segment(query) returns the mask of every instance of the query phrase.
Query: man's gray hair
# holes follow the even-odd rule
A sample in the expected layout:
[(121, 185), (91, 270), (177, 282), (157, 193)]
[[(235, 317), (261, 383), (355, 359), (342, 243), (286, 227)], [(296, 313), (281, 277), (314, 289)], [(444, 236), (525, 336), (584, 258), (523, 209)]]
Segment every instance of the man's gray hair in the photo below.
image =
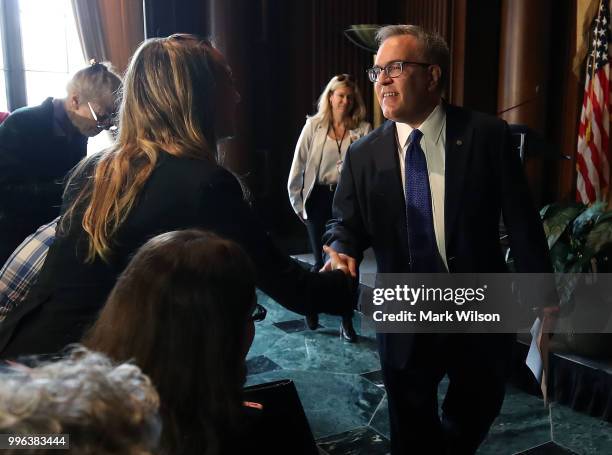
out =
[(67, 85), (67, 92), (69, 95), (76, 94), (82, 98), (81, 102), (96, 101), (101, 97), (117, 93), (122, 81), (108, 62), (94, 62), (91, 65), (76, 72)]
[(445, 40), (437, 33), (428, 31), (417, 25), (399, 25), (390, 25), (381, 27), (377, 32), (376, 39), (379, 46), (386, 40), (391, 37), (401, 35), (410, 35), (415, 37), (421, 44), (423, 54), (422, 57), (426, 63), (435, 64), (441, 68), (441, 73), (440, 86), (442, 90), (447, 86), (450, 64), (450, 54), (448, 46)]

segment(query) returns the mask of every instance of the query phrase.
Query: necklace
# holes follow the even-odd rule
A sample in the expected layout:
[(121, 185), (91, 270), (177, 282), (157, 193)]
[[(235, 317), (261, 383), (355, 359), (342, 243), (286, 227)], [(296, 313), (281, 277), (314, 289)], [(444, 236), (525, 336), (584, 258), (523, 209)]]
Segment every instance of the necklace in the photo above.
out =
[[(333, 128), (334, 134), (334, 140), (337, 146), (339, 157), (340, 159), (341, 155), (341, 147), (345, 137), (347, 130), (347, 128), (345, 127), (341, 138), (339, 142), (338, 140), (335, 128), (330, 123), (330, 128)], [(329, 127), (328, 130), (329, 132)]]
[[(342, 169), (342, 164), (343, 164), (341, 147), (345, 137), (347, 130), (346, 126), (345, 125), (343, 134), (340, 140), (341, 141), (338, 141), (337, 136), (335, 129), (336, 128), (333, 129), (334, 133), (334, 140), (337, 146), (338, 152), (338, 161), (336, 162), (336, 166), (338, 174), (340, 174)], [(329, 134), (329, 128), (333, 128), (333, 124), (332, 126), (331, 122), (328, 128), (328, 136)]]

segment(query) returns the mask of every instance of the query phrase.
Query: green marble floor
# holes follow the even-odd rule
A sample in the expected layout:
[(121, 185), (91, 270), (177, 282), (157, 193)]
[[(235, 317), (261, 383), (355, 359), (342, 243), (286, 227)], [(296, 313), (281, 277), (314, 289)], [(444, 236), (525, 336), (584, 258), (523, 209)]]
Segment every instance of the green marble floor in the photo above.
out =
[[(312, 430), (322, 453), (330, 454), (373, 455), (389, 453), (389, 430), (386, 395), (380, 376), (374, 333), (368, 328), (362, 328), (359, 316), (355, 316), (355, 327), (360, 336), (359, 344), (344, 343), (339, 337), (340, 318), (324, 315), (320, 316), (320, 328), (314, 332), (306, 329), (301, 317), (284, 309), (263, 294), (259, 294), (259, 300), (268, 310), (267, 319), (257, 324), (256, 337), (247, 359), (249, 372), (248, 385), (288, 378), (294, 381)], [(549, 409), (544, 408), (542, 400), (509, 385), (502, 410), (478, 453), (483, 455), (525, 453), (612, 454), (612, 425), (553, 403)], [(527, 452), (530, 448), (544, 444), (551, 440), (566, 449), (546, 447)], [(440, 399), (445, 395), (447, 383), (443, 380), (439, 389)]]

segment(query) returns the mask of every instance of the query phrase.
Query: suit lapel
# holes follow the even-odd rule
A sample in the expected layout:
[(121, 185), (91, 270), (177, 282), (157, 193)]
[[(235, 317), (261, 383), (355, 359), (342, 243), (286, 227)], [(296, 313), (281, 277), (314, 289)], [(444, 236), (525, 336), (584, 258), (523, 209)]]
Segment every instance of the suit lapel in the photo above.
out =
[(406, 225), (404, 191), (402, 184), (397, 147), (395, 123), (391, 121), (387, 121), (383, 127), (380, 135), (373, 145), (376, 149), (374, 157), (377, 171), (376, 176), (377, 180), (373, 189), (378, 195), (384, 197), (384, 204), (380, 209), (385, 211), (380, 213), (380, 219), (393, 224), (397, 227), (398, 236), (402, 245), (407, 249), (407, 229)]
[(467, 168), (470, 161), (473, 129), (463, 111), (454, 106), (446, 105), (446, 135), (445, 158), (445, 239), (447, 248), (454, 233), (459, 209), (462, 203), (463, 193), (465, 185)]

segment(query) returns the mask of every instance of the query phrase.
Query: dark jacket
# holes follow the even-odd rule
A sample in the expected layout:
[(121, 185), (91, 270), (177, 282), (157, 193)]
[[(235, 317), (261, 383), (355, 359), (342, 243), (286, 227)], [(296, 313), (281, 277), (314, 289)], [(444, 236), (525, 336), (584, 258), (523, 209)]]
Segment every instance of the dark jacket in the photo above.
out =
[[(507, 271), (499, 239), (499, 222), (501, 214), (510, 238), (511, 248), (518, 272), (552, 272), (546, 240), (538, 214), (533, 205), (518, 155), (511, 145), (509, 129), (505, 122), (494, 117), (453, 106), (446, 105), (445, 204), (445, 239), (448, 269), (452, 273), (502, 273)], [(325, 235), (325, 241), (338, 251), (361, 260), (363, 249), (373, 247), (379, 273), (409, 273), (410, 269), (404, 196), (393, 121), (388, 121), (378, 129), (351, 145), (346, 157), (333, 205), (334, 220)], [(400, 368), (410, 355), (412, 334), (380, 334), (378, 342), (382, 360)]]
[(13, 251), (24, 239), (41, 225), (46, 223), (58, 216), (62, 199), (62, 188), (61, 181), (70, 169), (86, 156), (87, 138), (76, 131), (70, 136), (54, 134), (54, 111), (52, 98), (48, 98), (39, 106), (21, 108), (12, 113), (0, 126), (0, 267)]
[[(251, 257), (256, 267), (258, 287), (287, 308), (298, 313), (323, 312), (341, 314), (351, 307), (352, 292), (347, 278), (339, 271), (323, 274), (309, 273), (275, 247), (243, 199), (242, 189), (234, 176), (224, 169), (209, 161), (178, 158), (162, 152), (155, 168), (138, 197), (136, 203), (114, 237), (114, 255), (108, 264), (97, 258), (93, 263), (85, 263), (84, 259), (87, 252), (87, 236), (81, 226), (82, 207), (77, 209), (77, 213), (66, 234), (58, 236), (51, 248), (38, 281), (24, 302), (0, 324), (0, 356), (6, 358), (31, 353), (54, 353), (68, 343), (77, 342), (95, 319), (117, 278), (137, 249), (154, 235), (178, 229), (197, 228), (213, 231), (219, 235), (237, 241)], [(94, 159), (89, 160), (86, 168), (66, 194), (63, 210), (69, 205), (93, 170)]]

